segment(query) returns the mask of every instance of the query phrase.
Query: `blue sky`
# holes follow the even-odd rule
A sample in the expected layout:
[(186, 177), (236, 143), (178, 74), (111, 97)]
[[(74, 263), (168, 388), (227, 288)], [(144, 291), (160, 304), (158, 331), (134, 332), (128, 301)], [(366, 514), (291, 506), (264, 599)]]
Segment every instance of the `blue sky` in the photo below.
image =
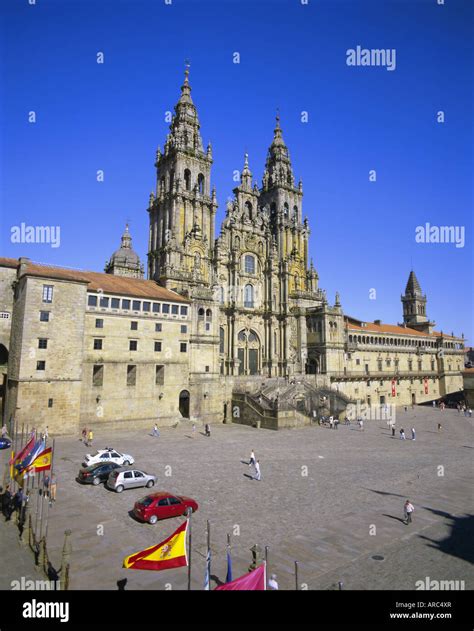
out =
[[(163, 145), (168, 128), (164, 118), (179, 96), (185, 58), (190, 58), (192, 95), (199, 112), (204, 143), (211, 139), (214, 156), (212, 178), (218, 197), (217, 233), (233, 186), (232, 171), (241, 168), (246, 150), (254, 176), (261, 182), (266, 153), (272, 138), (276, 108), (280, 108), (282, 128), (297, 179), (302, 178), (304, 189), (303, 209), (311, 225), (310, 253), (331, 302), (337, 289), (345, 312), (369, 321), (377, 318), (390, 323), (402, 320), (400, 298), (412, 265), (428, 298), (428, 315), (446, 332), (464, 333), (473, 345), (472, 227), (473, 5), (469, 0), (450, 0), (440, 7), (435, 0), (311, 1), (305, 6), (298, 0), (173, 0), (170, 6), (163, 1), (39, 0), (36, 5), (5, 0), (1, 8), (2, 83), (0, 168), (1, 186), (1, 255), (101, 271), (107, 258), (118, 246), (125, 221), (129, 219), (135, 248), (145, 262), (148, 233), (147, 202), (155, 183), (154, 156), (157, 145)], [(61, 246), (10, 243), (10, 227), (21, 224), (61, 226)], [(347, 66), (346, 50), (357, 47), (396, 49), (396, 68)], [(465, 227), (465, 246), (415, 242), (415, 228), (424, 224)], [(104, 183), (96, 182), (96, 170), (104, 169)], [(445, 111), (445, 124), (438, 124), (435, 113)], [(37, 123), (28, 123), (28, 111), (36, 111)], [(104, 65), (95, 63), (98, 51), (104, 52)], [(377, 171), (377, 182), (369, 182), (369, 170)], [(309, 123), (301, 123), (301, 111), (308, 111)], [(233, 52), (240, 52), (240, 64), (233, 64)], [(375, 301), (368, 297), (372, 287), (377, 291)]]

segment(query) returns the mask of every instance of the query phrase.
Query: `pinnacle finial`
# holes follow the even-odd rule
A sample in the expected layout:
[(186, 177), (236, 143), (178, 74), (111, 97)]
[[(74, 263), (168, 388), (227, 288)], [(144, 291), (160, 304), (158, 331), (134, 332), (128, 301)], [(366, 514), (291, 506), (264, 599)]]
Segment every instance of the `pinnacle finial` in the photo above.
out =
[(186, 58), (185, 61), (185, 78), (184, 82), (186, 86), (187, 85), (189, 84), (189, 75), (190, 63), (188, 58)]

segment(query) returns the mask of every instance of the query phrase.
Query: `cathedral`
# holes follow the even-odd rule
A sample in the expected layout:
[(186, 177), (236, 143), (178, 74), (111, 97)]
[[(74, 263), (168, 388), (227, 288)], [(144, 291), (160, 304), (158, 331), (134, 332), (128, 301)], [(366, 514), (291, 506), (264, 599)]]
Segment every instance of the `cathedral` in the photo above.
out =
[(192, 100), (188, 67), (164, 147), (156, 151), (156, 189), (148, 198), (149, 234), (146, 271), (133, 247), (128, 225), (116, 250), (107, 262), (103, 273), (38, 264), (27, 258), (0, 258), (0, 336), (1, 408), (3, 421), (48, 426), (51, 433), (71, 433), (86, 425), (100, 431), (100, 427), (173, 425), (186, 419), (201, 422), (235, 422), (270, 429), (308, 425), (315, 414), (344, 414), (349, 403), (384, 406), (415, 404), (437, 400), (463, 389), (464, 339), (435, 329), (427, 314), (427, 299), (413, 270), (401, 297), (403, 320), (399, 325), (363, 321), (344, 314), (338, 292), (332, 305), (318, 285), (318, 274), (308, 257), (309, 223), (302, 210), (303, 186), (295, 177), (278, 115), (260, 186), (253, 180), (248, 155), (244, 156), (239, 185), (235, 188), (219, 233), (215, 231), (217, 192), (211, 185), (212, 148), (203, 146), (197, 109)]

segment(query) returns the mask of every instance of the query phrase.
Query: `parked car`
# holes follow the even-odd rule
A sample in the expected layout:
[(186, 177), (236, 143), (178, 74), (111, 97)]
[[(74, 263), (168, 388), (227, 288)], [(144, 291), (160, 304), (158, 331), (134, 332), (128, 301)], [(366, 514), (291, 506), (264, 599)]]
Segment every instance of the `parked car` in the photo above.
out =
[(164, 491), (160, 491), (144, 497), (135, 503), (133, 510), (133, 514), (138, 520), (154, 524), (159, 520), (174, 517), (186, 515), (189, 507), (194, 512), (198, 510), (198, 505), (196, 501), (187, 497), (174, 495)]
[(113, 462), (121, 466), (129, 466), (135, 462), (133, 457), (128, 454), (123, 454), (111, 448), (106, 448), (102, 450), (98, 450), (94, 455), (87, 454), (84, 459), (82, 466), (87, 467), (97, 463), (109, 462)]
[(107, 487), (120, 493), (125, 489), (141, 487), (151, 488), (156, 483), (156, 476), (148, 474), (145, 472), (137, 469), (119, 468), (110, 473), (106, 482)]
[(0, 438), (0, 449), (6, 449), (10, 448), (12, 443), (10, 439), (6, 437), (2, 437), (4, 438)]
[(120, 465), (114, 462), (110, 462), (97, 463), (80, 470), (76, 479), (79, 482), (89, 484), (98, 485), (102, 482), (106, 481), (113, 470), (120, 468)]

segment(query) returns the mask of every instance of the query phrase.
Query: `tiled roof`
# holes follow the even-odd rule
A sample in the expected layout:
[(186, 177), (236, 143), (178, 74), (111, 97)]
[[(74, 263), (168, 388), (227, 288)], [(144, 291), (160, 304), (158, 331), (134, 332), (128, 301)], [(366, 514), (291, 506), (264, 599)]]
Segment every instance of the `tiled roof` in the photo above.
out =
[[(364, 326), (355, 324), (354, 322), (348, 321), (347, 326), (348, 329), (358, 331), (376, 333), (389, 333), (403, 335), (433, 337), (440, 337), (442, 333), (434, 331), (430, 334), (418, 331), (409, 327), (404, 327), (396, 325), (368, 323)], [(460, 339), (455, 337), (443, 333), (443, 338), (456, 339)]]
[[(140, 298), (145, 298), (175, 302), (179, 302), (188, 304), (190, 301), (176, 293), (158, 285), (155, 281), (125, 277), (111, 274), (77, 270), (28, 262), (23, 274), (40, 277), (77, 282), (88, 283), (87, 291), (95, 292), (101, 290), (105, 293), (117, 294)], [(19, 266), (19, 261), (15, 259), (6, 259), (0, 258), (0, 265), (15, 267)]]
[(4, 257), (0, 257), (0, 267), (11, 267), (15, 268), (19, 265), (18, 259)]

